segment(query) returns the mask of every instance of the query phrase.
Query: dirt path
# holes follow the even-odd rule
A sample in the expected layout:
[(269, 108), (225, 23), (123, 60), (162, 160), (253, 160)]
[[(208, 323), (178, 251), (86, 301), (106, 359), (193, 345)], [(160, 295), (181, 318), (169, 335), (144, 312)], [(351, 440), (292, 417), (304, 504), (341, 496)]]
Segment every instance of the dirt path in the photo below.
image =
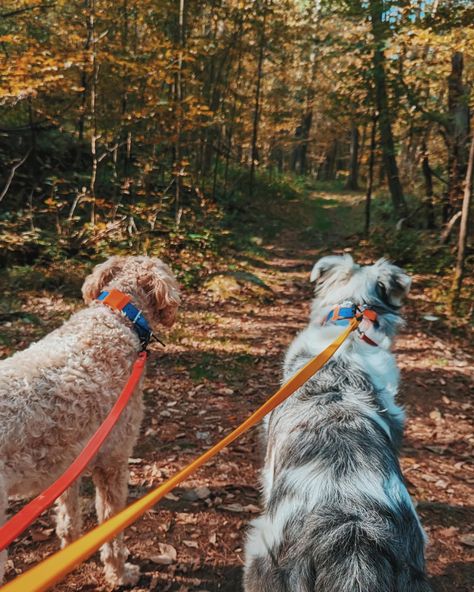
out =
[[(186, 293), (180, 318), (165, 352), (154, 349), (146, 385), (146, 416), (135, 458), (131, 460), (131, 501), (159, 483), (230, 430), (274, 391), (278, 383), (283, 352), (297, 331), (303, 328), (308, 316), (311, 291), (308, 280), (309, 269), (322, 250), (301, 248), (295, 233), (283, 233), (278, 244), (266, 245), (268, 257), (241, 257), (241, 264), (271, 288), (257, 290), (253, 283), (231, 284), (234, 298), (214, 299), (205, 291)], [(408, 421), (402, 466), (431, 542), (427, 553), (435, 592), (468, 592), (473, 581), (472, 563), (468, 563), (473, 544), (473, 502), (467, 497), (474, 473), (469, 472), (470, 450), (473, 440), (469, 417), (472, 413), (472, 388), (473, 362), (466, 342), (453, 339), (443, 320), (431, 321), (422, 318), (432, 313), (434, 304), (427, 298), (425, 287), (437, 278), (417, 276), (407, 312), (408, 324), (397, 342), (396, 351), (403, 376), (400, 398), (407, 408)], [(258, 468), (261, 462), (256, 429), (210, 463), (193, 478), (126, 532), (132, 562), (141, 564), (142, 578), (134, 590), (233, 592), (240, 590), (243, 540), (247, 523), (258, 511)], [(12, 550), (9, 577), (53, 551), (58, 546), (52, 531), (52, 516), (45, 516)], [(88, 591), (104, 589), (97, 555), (56, 588), (62, 591)], [(341, 237), (332, 210), (333, 195), (326, 205), (322, 200), (317, 209), (326, 222), (318, 242), (334, 252), (334, 244), (356, 249), (355, 240)], [(85, 486), (84, 509), (87, 528), (94, 524), (92, 489)]]

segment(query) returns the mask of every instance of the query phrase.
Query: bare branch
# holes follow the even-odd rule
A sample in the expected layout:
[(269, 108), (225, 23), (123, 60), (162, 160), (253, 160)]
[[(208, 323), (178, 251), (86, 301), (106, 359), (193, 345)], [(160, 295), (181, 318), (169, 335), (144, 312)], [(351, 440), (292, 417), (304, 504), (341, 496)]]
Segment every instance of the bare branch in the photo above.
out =
[(7, 193), (13, 180), (15, 174), (17, 169), (24, 164), (31, 152), (31, 148), (30, 148), (23, 158), (17, 163), (13, 166), (11, 170), (8, 178), (4, 188), (0, 195), (0, 202), (1, 202)]
[(430, 170), (431, 174), (443, 183), (447, 185), (448, 185), (448, 181), (445, 179), (440, 175), (431, 167), (430, 166)]
[(45, 3), (37, 4), (21, 8), (8, 12), (0, 13), (0, 18), (8, 18), (12, 17), (17, 16), (26, 12), (41, 8), (48, 8), (52, 7), (56, 4), (54, 3)]
[(440, 240), (441, 244), (446, 244), (456, 224), (461, 217), (462, 213), (461, 211), (458, 211), (449, 221), (446, 226), (441, 235)]

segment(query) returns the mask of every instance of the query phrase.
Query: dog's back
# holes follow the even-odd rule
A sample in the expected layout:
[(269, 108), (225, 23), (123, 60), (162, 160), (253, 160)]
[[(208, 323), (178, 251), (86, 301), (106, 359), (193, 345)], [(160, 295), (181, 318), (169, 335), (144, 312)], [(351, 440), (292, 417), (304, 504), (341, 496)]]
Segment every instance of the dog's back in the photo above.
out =
[[(396, 453), (390, 435), (401, 430), (399, 416), (388, 413), (380, 406), (377, 395), (367, 376), (358, 368), (345, 361), (331, 362), (288, 401), (273, 413), (268, 424), (267, 460), (264, 472), (265, 494), (265, 512), (254, 521), (247, 543), (246, 592), (425, 592), (430, 589), (424, 576), (423, 533), (401, 475)], [(288, 365), (289, 373), (306, 361), (304, 354)]]
[[(29, 347), (0, 362), (0, 458), (5, 464), (1, 471), (8, 485), (9, 495), (26, 495), (35, 494), (45, 487), (69, 465), (110, 409), (116, 398), (116, 389), (125, 383), (132, 364), (136, 338), (104, 309), (84, 309), (76, 313), (60, 327)], [(113, 365), (103, 343), (104, 318), (110, 327), (107, 344), (114, 349)], [(128, 417), (131, 406), (124, 413)]]
[(402, 321), (398, 311), (410, 287), (410, 278), (399, 268), (383, 260), (365, 268), (355, 264), (350, 256), (323, 257), (313, 268), (311, 279), (316, 284), (310, 324), (291, 344), (285, 360), (285, 380), (331, 343), (341, 331), (339, 325), (358, 314), (363, 315), (359, 334), (352, 334), (332, 359), (300, 389), (272, 413), (266, 424), (267, 452), (263, 473), (264, 511), (251, 525), (246, 547), (245, 592), (426, 592), (430, 590), (424, 572), (424, 534), (402, 477), (397, 456), (403, 430), (404, 412), (396, 403), (399, 373), (390, 350), (391, 341)]

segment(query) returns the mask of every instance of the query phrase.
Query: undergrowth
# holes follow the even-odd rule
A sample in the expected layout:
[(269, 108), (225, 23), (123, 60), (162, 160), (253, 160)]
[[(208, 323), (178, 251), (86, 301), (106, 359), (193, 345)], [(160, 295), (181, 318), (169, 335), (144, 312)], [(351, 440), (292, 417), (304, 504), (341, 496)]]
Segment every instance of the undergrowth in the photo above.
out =
[[(415, 226), (416, 221), (397, 229), (390, 214), (391, 206), (388, 196), (382, 192), (374, 196), (370, 238), (365, 240), (363, 234), (364, 212), (364, 194), (344, 190), (342, 182), (319, 182), (310, 179), (271, 171), (257, 172), (250, 197), (248, 170), (230, 168), (226, 172), (218, 169), (213, 199), (185, 185), (181, 204), (180, 223), (176, 225), (174, 200), (169, 194), (158, 192), (126, 198), (112, 208), (108, 199), (97, 199), (95, 205), (96, 225), (90, 225), (91, 202), (86, 199), (75, 204), (77, 197), (67, 192), (62, 193), (58, 184), (55, 192), (36, 203), (34, 209), (21, 209), (0, 214), (0, 247), (6, 272), (1, 275), (0, 284), (14, 290), (27, 286), (32, 289), (58, 291), (66, 295), (78, 295), (82, 279), (94, 264), (112, 254), (148, 254), (162, 257), (171, 263), (183, 285), (190, 287), (199, 286), (212, 272), (245, 269), (244, 259), (255, 261), (266, 257), (265, 242), (279, 243), (281, 233), (291, 233), (305, 247), (316, 247), (320, 252), (356, 244), (355, 252), (369, 253), (375, 258), (383, 255), (412, 272), (445, 275), (453, 265), (453, 248), (439, 244), (439, 231), (432, 232)], [(409, 197), (409, 207), (413, 210), (418, 203), (415, 197)]]

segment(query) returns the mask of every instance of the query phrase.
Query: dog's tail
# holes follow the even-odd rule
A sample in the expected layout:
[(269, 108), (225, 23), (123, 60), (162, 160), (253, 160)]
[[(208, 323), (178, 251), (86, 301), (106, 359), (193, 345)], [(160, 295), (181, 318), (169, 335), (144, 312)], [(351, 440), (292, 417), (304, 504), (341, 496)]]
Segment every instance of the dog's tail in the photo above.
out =
[(332, 592), (432, 592), (424, 571), (423, 536), (415, 519), (408, 522), (408, 531), (399, 536), (391, 529), (392, 521), (383, 520), (378, 512), (364, 517), (336, 512), (326, 518), (331, 524), (318, 531), (325, 534), (316, 537), (310, 556), (313, 562), (315, 580), (310, 590)]
[(413, 512), (400, 509), (398, 513), (367, 507), (351, 512), (333, 507), (320, 508), (313, 516), (288, 521), (286, 525), (288, 540), (270, 548), (261, 547), (260, 553), (248, 558), (244, 576), (244, 592), (432, 592), (424, 571), (424, 541), (422, 532)]

